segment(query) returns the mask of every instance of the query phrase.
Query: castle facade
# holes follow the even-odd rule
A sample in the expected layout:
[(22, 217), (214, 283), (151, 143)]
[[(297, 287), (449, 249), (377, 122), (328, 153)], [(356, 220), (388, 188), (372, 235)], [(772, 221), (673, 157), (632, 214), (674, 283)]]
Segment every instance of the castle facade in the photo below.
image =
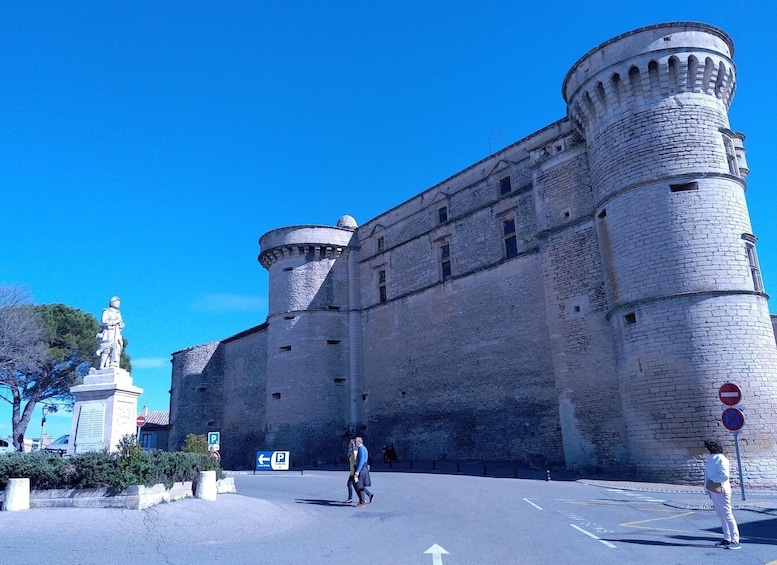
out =
[(732, 41), (726, 33), (707, 24), (679, 22), (660, 24), (625, 33), (591, 50), (574, 65), (562, 83), (568, 116), (490, 156), (362, 225), (345, 215), (333, 226), (307, 225), (278, 228), (260, 237), (259, 263), (269, 272), (269, 308), (266, 323), (224, 340), (173, 353), (170, 444), (173, 449), (189, 433), (221, 432), (223, 465), (230, 468), (251, 468), (256, 450), (288, 450), (298, 465), (341, 456), (343, 431), (363, 433), (373, 448), (392, 442), (403, 459), (507, 460), (530, 465), (564, 465), (567, 469), (629, 471), (650, 480), (699, 481), (707, 438), (733, 447), (732, 434), (722, 426), (718, 388), (730, 381), (742, 388), (747, 422), (738, 435), (748, 484), (777, 483), (777, 350), (745, 197), (747, 170), (743, 135), (731, 129), (727, 112), (737, 83)]

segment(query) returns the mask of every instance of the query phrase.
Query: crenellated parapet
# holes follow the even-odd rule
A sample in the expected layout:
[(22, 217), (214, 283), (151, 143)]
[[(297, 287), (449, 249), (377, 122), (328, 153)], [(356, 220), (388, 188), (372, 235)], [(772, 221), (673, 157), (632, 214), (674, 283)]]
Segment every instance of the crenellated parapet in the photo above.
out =
[(285, 244), (264, 251), (259, 255), (258, 260), (263, 267), (269, 270), (276, 262), (288, 259), (302, 259), (306, 260), (327, 259), (338, 259), (344, 250), (345, 247), (326, 244)]
[(562, 93), (568, 104), (568, 116), (582, 134), (592, 125), (624, 109), (629, 109), (684, 93), (700, 93), (718, 99), (726, 111), (731, 103), (735, 89), (735, 67), (732, 61), (733, 45), (729, 36), (719, 29), (705, 24), (676, 22), (642, 28), (617, 37), (601, 45), (581, 58), (568, 73), (563, 84)]

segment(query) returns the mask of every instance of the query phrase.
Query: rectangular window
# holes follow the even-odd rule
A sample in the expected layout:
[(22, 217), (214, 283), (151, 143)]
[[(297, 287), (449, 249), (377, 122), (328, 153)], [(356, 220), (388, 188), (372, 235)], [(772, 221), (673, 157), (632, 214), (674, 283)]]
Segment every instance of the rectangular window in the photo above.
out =
[(440, 260), (441, 272), (442, 280), (445, 281), (450, 279), (452, 275), (451, 270), (450, 249), (450, 245), (446, 243), (440, 247)]
[(448, 221), (448, 211), (447, 206), (444, 206), (438, 209), (438, 224), (442, 224)]
[(763, 292), (764, 290), (761, 274), (756, 252), (755, 247), (752, 243), (747, 242), (745, 245), (747, 256), (755, 291), (758, 292)]
[(507, 259), (517, 256), (518, 253), (515, 220), (511, 218), (511, 219), (503, 221), (503, 234), (505, 249), (505, 256)]
[(385, 303), (387, 301), (386, 284), (386, 274), (385, 270), (379, 270), (378, 273), (379, 282), (378, 280), (379, 300), (381, 303)]
[(383, 236), (377, 238), (377, 250), (378, 252), (382, 252), (384, 250), (385, 246), (385, 241)]
[(511, 192), (512, 188), (511, 183), (511, 179), (508, 175), (507, 177), (501, 178), (499, 182), (500, 184), (500, 195), (505, 195)]
[(728, 166), (729, 170), (732, 175), (739, 176), (738, 166), (734, 146), (732, 141), (729, 137), (724, 134), (723, 138)]
[(698, 182), (694, 181), (690, 182), (676, 184), (670, 184), (670, 192), (680, 192), (685, 191), (698, 190)]

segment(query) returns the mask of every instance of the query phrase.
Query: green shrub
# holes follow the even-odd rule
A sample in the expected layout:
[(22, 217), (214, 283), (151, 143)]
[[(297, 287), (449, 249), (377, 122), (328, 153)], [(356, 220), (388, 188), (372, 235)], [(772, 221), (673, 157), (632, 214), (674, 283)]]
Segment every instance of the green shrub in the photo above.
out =
[(184, 447), (183, 445), (182, 450), (183, 452), (192, 453), (209, 454), (209, 450), (207, 436), (203, 434), (188, 434), (185, 439)]
[(67, 460), (56, 454), (42, 452), (24, 453), (17, 452), (0, 456), (0, 490), (5, 490), (9, 478), (30, 478), (30, 489), (44, 489), (59, 488), (62, 484), (62, 478), (66, 476)]
[(120, 471), (115, 454), (104, 451), (98, 451), (81, 454), (67, 459), (70, 464), (67, 475), (63, 477), (63, 487), (78, 488), (99, 488), (109, 486), (117, 486), (121, 484)]
[(115, 454), (104, 451), (84, 453), (65, 458), (44, 452), (18, 453), (0, 456), (0, 490), (4, 490), (9, 478), (30, 478), (30, 489), (75, 488), (89, 488), (112, 487), (120, 491), (132, 485), (152, 486), (161, 483), (170, 489), (174, 482), (194, 481), (200, 471), (216, 470), (217, 479), (224, 478), (224, 473), (217, 460), (208, 453), (206, 444), (206, 453), (186, 452), (143, 451), (133, 435), (123, 437)]

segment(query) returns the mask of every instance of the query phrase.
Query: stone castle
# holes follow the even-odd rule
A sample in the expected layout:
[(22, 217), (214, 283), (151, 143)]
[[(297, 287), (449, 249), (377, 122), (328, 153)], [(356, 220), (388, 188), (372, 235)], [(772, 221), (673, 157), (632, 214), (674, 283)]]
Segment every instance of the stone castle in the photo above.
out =
[(170, 446), (181, 445), (186, 434), (220, 430), (222, 462), (227, 468), (252, 468), (256, 450), (288, 450), (298, 465), (342, 456), (344, 433), (360, 432), (374, 451), (392, 442), (402, 459), (502, 460), (531, 465), (561, 465), (574, 470), (629, 471), (646, 479), (699, 481), (708, 437), (722, 441), (734, 463), (732, 434), (723, 427), (718, 388), (728, 380), (741, 386), (747, 421), (739, 436), (747, 483), (777, 483), (777, 350), (745, 198), (747, 167), (742, 134), (731, 129), (727, 113), (737, 83), (732, 41), (724, 31), (702, 23), (677, 22), (654, 25), (620, 35), (586, 53), (562, 81), (568, 115), (361, 225), (344, 215), (335, 226), (303, 225), (279, 228), (261, 236), (259, 262), (269, 273), (269, 306), (267, 322), (224, 340), (173, 353)]

